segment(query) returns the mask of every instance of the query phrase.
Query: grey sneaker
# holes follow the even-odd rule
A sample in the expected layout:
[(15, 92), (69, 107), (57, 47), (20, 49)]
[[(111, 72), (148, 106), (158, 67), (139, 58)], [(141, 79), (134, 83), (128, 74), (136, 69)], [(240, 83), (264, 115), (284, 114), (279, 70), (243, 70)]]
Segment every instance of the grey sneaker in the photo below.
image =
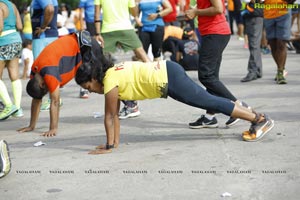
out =
[(204, 116), (206, 115), (201, 115), (201, 116), (197, 121), (190, 123), (189, 124), (189, 128), (193, 129), (208, 128), (216, 128), (218, 127), (218, 123), (216, 118), (214, 116), (212, 120), (209, 120), (209, 119)]
[(243, 139), (246, 141), (250, 142), (254, 142), (259, 140), (265, 136), (265, 134), (269, 132), (274, 126), (274, 120), (273, 120), (265, 114), (256, 114), (257, 116), (256, 118), (258, 119), (257, 122), (252, 122), (252, 124), (250, 127), (249, 131), (244, 132), (243, 135)]
[[(226, 123), (224, 124), (228, 127), (235, 125), (240, 119), (238, 118), (230, 117)], [(241, 102), (240, 105), (249, 109), (250, 111), (251, 107), (244, 102)]]
[(5, 176), (10, 172), (11, 168), (11, 163), (9, 153), (9, 148), (7, 142), (5, 140), (1, 140), (0, 143), (0, 178), (4, 177)]
[(125, 119), (139, 116), (140, 114), (140, 112), (138, 106), (136, 106), (132, 108), (125, 106), (124, 106), (119, 113), (119, 119)]

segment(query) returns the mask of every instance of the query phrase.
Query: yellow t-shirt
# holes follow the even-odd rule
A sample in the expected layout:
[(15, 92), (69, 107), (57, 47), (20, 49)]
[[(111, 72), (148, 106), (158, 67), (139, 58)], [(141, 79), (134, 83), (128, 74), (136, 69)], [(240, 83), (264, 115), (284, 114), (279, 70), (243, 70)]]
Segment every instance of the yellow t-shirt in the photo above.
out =
[(126, 30), (133, 29), (133, 27), (131, 23), (130, 18), (129, 8), (132, 8), (136, 6), (135, 1), (136, 0), (94, 0), (94, 4), (96, 5), (100, 5), (102, 9), (103, 17), (103, 21), (101, 25), (101, 32), (103, 33), (121, 30)]
[(167, 98), (167, 89), (168, 81), (166, 65), (166, 61), (148, 62), (150, 63), (136, 62), (130, 61), (128, 62), (124, 62), (117, 64), (112, 68), (108, 69), (103, 80), (104, 90), (104, 94), (106, 94), (111, 90), (117, 86), (119, 93), (119, 100), (138, 100), (158, 98)]
[(269, 19), (271, 19), (279, 17), (284, 15), (288, 13), (287, 5), (286, 1), (282, 0), (265, 0), (264, 3), (264, 18)]
[(23, 19), (24, 26), (23, 27), (23, 33), (29, 34), (32, 33), (32, 29), (31, 22), (30, 13), (29, 13), (25, 14), (25, 15)]

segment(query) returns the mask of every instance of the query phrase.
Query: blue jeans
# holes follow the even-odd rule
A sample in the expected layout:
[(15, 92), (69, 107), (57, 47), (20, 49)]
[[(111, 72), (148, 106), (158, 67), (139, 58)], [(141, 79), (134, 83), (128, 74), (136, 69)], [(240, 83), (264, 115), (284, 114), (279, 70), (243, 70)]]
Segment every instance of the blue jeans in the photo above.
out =
[(221, 97), (214, 96), (209, 93), (199, 85), (192, 80), (186, 73), (184, 69), (180, 65), (176, 63), (171, 61), (167, 61), (168, 86), (168, 96), (176, 100), (191, 106), (207, 110), (211, 110), (213, 111), (222, 113), (226, 115), (230, 116), (234, 108), (234, 104), (231, 100)]

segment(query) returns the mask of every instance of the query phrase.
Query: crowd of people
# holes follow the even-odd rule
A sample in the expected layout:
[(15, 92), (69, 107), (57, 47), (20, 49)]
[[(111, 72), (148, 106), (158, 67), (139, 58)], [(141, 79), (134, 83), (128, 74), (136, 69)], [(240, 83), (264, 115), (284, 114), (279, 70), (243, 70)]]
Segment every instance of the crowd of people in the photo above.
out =
[[(77, 8), (71, 8), (65, 3), (58, 4), (58, 0), (34, 0), (19, 11), (10, 0), (0, 0), (0, 121), (5, 120), (12, 116), (21, 118), (24, 114), (21, 106), (22, 90), (22, 79), (28, 79), (27, 92), (32, 98), (30, 126), (19, 129), (20, 132), (33, 131), (36, 125), (40, 110), (49, 110), (51, 120), (49, 129), (43, 136), (55, 136), (58, 130), (59, 108), (62, 104), (59, 90), (74, 77), (80, 86), (80, 98), (88, 98), (88, 91), (104, 94), (106, 102), (105, 126), (107, 135), (107, 143), (91, 153), (107, 153), (119, 144), (119, 120), (141, 115), (137, 101), (148, 98), (171, 97), (189, 105), (207, 110), (197, 121), (189, 123), (189, 128), (215, 128), (219, 125), (215, 114), (220, 112), (229, 116), (226, 126), (234, 125), (240, 118), (250, 121), (252, 124), (249, 130), (242, 135), (245, 141), (256, 141), (263, 137), (275, 124), (267, 115), (253, 111), (251, 107), (234, 96), (221, 81), (219, 77), (223, 52), (235, 32), (234, 21), (236, 25), (238, 39), (244, 41), (244, 47), (249, 49), (248, 73), (240, 82), (249, 82), (263, 77), (262, 54), (270, 52), (277, 66), (275, 80), (277, 84), (286, 84), (286, 63), (288, 50), (294, 50), (300, 54), (300, 1), (279, 0), (209, 0), (80, 0)], [(133, 51), (136, 62), (127, 62), (123, 64), (114, 64), (110, 61), (114, 52), (120, 48), (126, 51)], [(152, 77), (156, 82), (154, 86), (150, 79), (145, 79), (153, 85), (141, 87), (145, 92), (141, 94), (128, 94), (141, 84), (131, 76), (134, 74), (138, 77), (144, 77), (143, 71), (158, 77)], [(199, 80), (206, 90), (199, 87), (185, 74), (184, 70), (197, 70)], [(12, 86), (13, 101), (12, 101), (2, 76), (7, 68)], [(292, 10), (284, 6), (268, 9), (263, 9), (268, 5), (276, 4), (287, 5), (295, 2)], [(183, 85), (178, 85), (169, 74), (181, 76)], [(129, 79), (137, 84), (132, 88), (124, 87)], [(112, 69), (124, 69), (124, 74), (114, 74)], [(42, 103), (42, 97), (49, 93), (48, 99)], [(164, 61), (168, 51), (171, 61)], [(20, 77), (20, 63), (24, 67)], [(182, 94), (188, 87), (192, 91)], [(124, 106), (120, 109), (120, 99)], [(49, 60), (50, 51), (54, 52)], [(296, 23), (296, 29), (291, 28)]]

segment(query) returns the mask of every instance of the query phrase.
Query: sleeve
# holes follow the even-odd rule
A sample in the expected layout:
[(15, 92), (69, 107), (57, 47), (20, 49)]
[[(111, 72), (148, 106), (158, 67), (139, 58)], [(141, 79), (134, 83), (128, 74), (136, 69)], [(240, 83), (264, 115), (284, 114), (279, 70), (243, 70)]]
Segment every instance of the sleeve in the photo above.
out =
[(49, 93), (53, 93), (56, 88), (60, 86), (60, 82), (53, 76), (49, 75), (45, 75), (44, 78), (45, 83), (48, 89)]
[(50, 0), (38, 0), (39, 5), (44, 9), (45, 9), (45, 7), (49, 5), (53, 5), (52, 1)]
[(78, 7), (80, 8), (84, 8), (85, 6), (85, 0), (80, 0)]
[(25, 47), (22, 51), (22, 59), (24, 60), (28, 58), (30, 58), (30, 56), (29, 52)]
[(129, 8), (135, 7), (136, 6), (135, 1), (136, 0), (129, 0), (128, 5)]
[(101, 5), (101, 1), (99, 0), (94, 0), (94, 5)]

